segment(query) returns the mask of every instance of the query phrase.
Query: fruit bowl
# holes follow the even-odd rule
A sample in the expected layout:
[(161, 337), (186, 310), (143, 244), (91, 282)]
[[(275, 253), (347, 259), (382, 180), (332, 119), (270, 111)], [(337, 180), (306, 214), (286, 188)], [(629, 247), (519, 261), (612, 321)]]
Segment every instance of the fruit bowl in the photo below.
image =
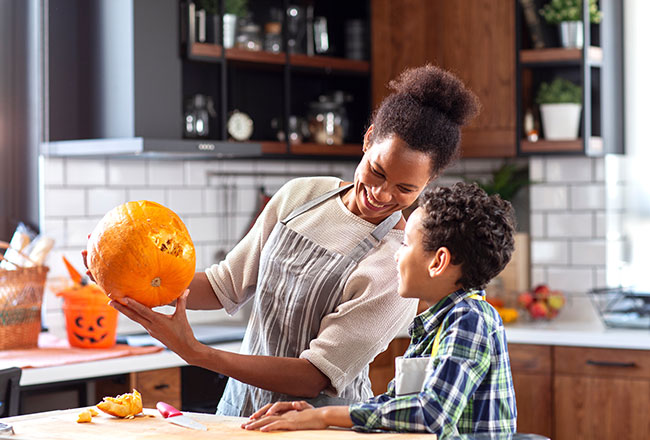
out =
[(553, 290), (543, 283), (531, 290), (520, 293), (518, 297), (518, 303), (523, 309), (527, 310), (530, 317), (534, 320), (550, 320), (556, 317), (561, 309), (563, 308), (566, 302), (566, 298), (562, 292), (558, 290)]

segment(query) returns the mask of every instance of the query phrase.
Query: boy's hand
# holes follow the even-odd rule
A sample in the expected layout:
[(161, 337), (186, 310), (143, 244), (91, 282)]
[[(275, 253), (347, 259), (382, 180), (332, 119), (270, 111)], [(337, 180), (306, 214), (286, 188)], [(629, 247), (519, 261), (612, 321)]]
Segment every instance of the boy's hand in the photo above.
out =
[[(281, 415), (266, 415), (258, 419), (249, 421), (242, 424), (242, 428), (248, 430), (258, 430), (266, 432), (280, 430), (307, 430), (324, 429), (329, 426), (325, 421), (323, 415), (322, 408), (310, 408), (302, 410), (292, 410), (285, 412)], [(295, 403), (301, 403), (299, 402), (279, 402), (288, 404)]]
[(258, 419), (262, 417), (276, 415), (274, 416), (281, 415), (289, 411), (300, 411), (313, 408), (313, 406), (304, 401), (295, 401), (289, 402), (281, 401), (274, 403), (270, 403), (264, 406), (259, 410), (253, 414), (249, 418), (252, 420)]

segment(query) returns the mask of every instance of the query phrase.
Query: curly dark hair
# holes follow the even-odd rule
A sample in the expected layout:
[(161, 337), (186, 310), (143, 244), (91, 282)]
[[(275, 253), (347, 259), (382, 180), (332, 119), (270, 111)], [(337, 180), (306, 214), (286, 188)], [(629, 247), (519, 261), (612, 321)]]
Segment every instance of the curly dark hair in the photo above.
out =
[(469, 122), (479, 111), (479, 101), (475, 94), (471, 91), (453, 74), (435, 66), (428, 64), (424, 66), (405, 70), (397, 79), (390, 82), (389, 87), (394, 91), (384, 99), (374, 114), (371, 121), (374, 127), (369, 141), (378, 142), (395, 135), (407, 143), (409, 148), (429, 154), (432, 164), (432, 175), (436, 176), (458, 157), (461, 132), (461, 127)]
[(511, 204), (497, 195), (489, 195), (476, 184), (457, 183), (449, 187), (439, 187), (425, 191), (419, 199), (419, 205), (425, 212), (422, 227), (424, 232), (423, 245), (425, 251), (430, 252), (445, 246), (450, 251), (453, 263), (461, 266), (462, 275), (457, 282), (465, 288), (484, 288), (491, 279), (500, 273), (510, 260), (514, 246), (514, 237), (515, 227), (514, 210)]

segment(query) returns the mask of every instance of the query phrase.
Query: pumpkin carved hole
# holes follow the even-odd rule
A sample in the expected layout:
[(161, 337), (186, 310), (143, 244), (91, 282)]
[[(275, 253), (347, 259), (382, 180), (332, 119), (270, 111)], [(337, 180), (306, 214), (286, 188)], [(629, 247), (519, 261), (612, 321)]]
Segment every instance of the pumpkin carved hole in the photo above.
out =
[(181, 257), (184, 253), (183, 246), (178, 244), (173, 238), (169, 236), (165, 237), (161, 235), (151, 236), (154, 243), (161, 251), (172, 255), (176, 257)]

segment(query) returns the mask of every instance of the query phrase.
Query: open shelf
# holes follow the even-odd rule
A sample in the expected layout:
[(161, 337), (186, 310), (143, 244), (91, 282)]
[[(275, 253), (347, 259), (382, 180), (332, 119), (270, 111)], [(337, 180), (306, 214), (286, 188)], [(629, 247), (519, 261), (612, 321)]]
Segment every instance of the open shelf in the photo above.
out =
[[(346, 72), (358, 74), (368, 74), (370, 71), (370, 63), (365, 61), (334, 57), (324, 56), (311, 56), (300, 54), (291, 54), (289, 57), (289, 65), (293, 67), (312, 69), (328, 72), (331, 71)], [(288, 60), (285, 52), (276, 53), (261, 51), (254, 51), (235, 48), (225, 49), (225, 60), (230, 61), (263, 65), (284, 65)], [(221, 62), (223, 55), (223, 49), (221, 45), (208, 43), (192, 43), (189, 48), (189, 57), (195, 60), (213, 62)]]
[[(577, 49), (558, 48), (546, 48), (544, 49), (529, 49), (520, 51), (520, 60), (521, 64), (526, 65), (555, 64), (582, 64), (583, 49)], [(599, 47), (592, 46), (587, 49), (587, 61), (589, 65), (601, 65), (603, 58), (603, 50)]]
[[(583, 138), (579, 138), (574, 140), (558, 141), (552, 141), (541, 139), (537, 142), (533, 142), (523, 139), (520, 142), (520, 149), (522, 153), (577, 153), (583, 153), (584, 151)], [(602, 152), (603, 148), (602, 138), (598, 137), (591, 137), (589, 141), (589, 149), (594, 153)]]
[(314, 143), (301, 143), (301, 144), (290, 145), (290, 153), (297, 155), (311, 155), (334, 156), (362, 157), (362, 145), (360, 144), (326, 145)]

